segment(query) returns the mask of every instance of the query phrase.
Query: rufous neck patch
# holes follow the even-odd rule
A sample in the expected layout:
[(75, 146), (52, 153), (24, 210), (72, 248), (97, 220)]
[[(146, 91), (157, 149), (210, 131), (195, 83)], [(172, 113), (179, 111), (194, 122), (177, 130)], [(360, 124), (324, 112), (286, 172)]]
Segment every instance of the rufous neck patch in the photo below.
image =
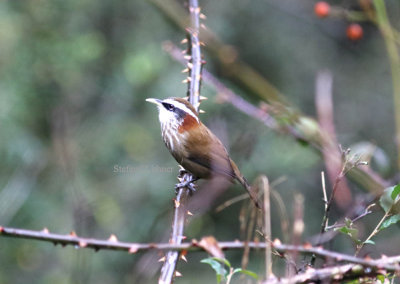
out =
[(184, 119), (181, 125), (179, 126), (178, 131), (180, 133), (182, 133), (189, 130), (194, 127), (198, 125), (199, 123), (194, 117), (188, 114), (186, 114)]

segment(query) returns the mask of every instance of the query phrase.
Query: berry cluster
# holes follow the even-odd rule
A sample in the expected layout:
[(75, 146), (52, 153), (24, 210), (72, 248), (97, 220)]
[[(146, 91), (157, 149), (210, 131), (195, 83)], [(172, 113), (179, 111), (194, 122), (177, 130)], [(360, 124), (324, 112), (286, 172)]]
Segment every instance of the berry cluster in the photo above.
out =
[[(341, 8), (337, 8), (333, 7), (328, 3), (324, 1), (318, 1), (314, 6), (314, 12), (317, 17), (321, 18), (325, 18), (333, 14), (338, 15), (342, 14), (340, 9)], [(363, 35), (363, 29), (360, 24), (356, 23), (352, 23), (347, 27), (346, 31), (346, 35), (350, 40), (355, 41), (362, 39)]]

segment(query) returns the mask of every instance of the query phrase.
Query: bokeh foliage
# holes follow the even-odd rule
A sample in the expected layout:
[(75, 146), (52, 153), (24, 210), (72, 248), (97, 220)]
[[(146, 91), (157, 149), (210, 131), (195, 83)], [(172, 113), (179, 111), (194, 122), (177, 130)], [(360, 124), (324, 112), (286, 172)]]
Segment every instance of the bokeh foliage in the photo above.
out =
[[(172, 209), (173, 188), (178, 167), (161, 142), (156, 110), (143, 100), (148, 97), (184, 96), (186, 91), (180, 66), (161, 50), (162, 41), (168, 40), (177, 43), (184, 37), (184, 32), (176, 28), (148, 1), (38, 0), (0, 1), (0, 225), (36, 229), (47, 227), (51, 232), (68, 233), (74, 229), (79, 236), (106, 238), (113, 232), (122, 241), (147, 242), (167, 241), (169, 233)], [(371, 24), (364, 23), (365, 36), (359, 43), (350, 42), (345, 35), (346, 21), (340, 19), (320, 20), (313, 15), (314, 1), (245, 0), (215, 1), (199, 1), (208, 18), (205, 23), (224, 41), (234, 46), (243, 59), (262, 74), (304, 112), (311, 116), (315, 115), (314, 100), (315, 74), (322, 69), (330, 69), (334, 76), (335, 121), (339, 142), (347, 146), (361, 142), (371, 142), (378, 147), (380, 155), (374, 169), (386, 177), (392, 177), (396, 173), (390, 69), (384, 44), (378, 30)], [(274, 133), (255, 120), (240, 113), (229, 105), (216, 103), (214, 88), (204, 85), (202, 95), (210, 98), (201, 105), (206, 112), (201, 119), (222, 138), (245, 175), (251, 180), (261, 173), (266, 173), (272, 182), (285, 175), (286, 181), (277, 187), (288, 207), (288, 215), (292, 216), (293, 193), (299, 192), (305, 195), (305, 238), (317, 234), (323, 210), (319, 172), (325, 168), (319, 156), (308, 147), (300, 145), (291, 138)], [(154, 282), (158, 270), (157, 255), (147, 262), (143, 255), (130, 255), (118, 252), (93, 252), (80, 249), (53, 247), (48, 244), (14, 239), (0, 239), (0, 283), (111, 283)], [(220, 213), (213, 212), (216, 205), (240, 193), (238, 186), (232, 186), (205, 214), (195, 218), (187, 230), (188, 237), (198, 238), (209, 233), (222, 240), (240, 239), (237, 204)], [(200, 283), (214, 280), (214, 274), (198, 261), (206, 256), (203, 252), (188, 255), (189, 263), (178, 267), (185, 277), (181, 282)], [(378, 237), (387, 240), (376, 251), (393, 253), (394, 232), (394, 227)], [(387, 2), (394, 26), (399, 27), (399, 2), (393, 0)], [(262, 271), (262, 253), (258, 252), (250, 264), (252, 270)], [(206, 52), (207, 68), (222, 76), (228, 71), (218, 69)], [(281, 238), (279, 217), (272, 217), (273, 236)], [(240, 263), (240, 252), (228, 252), (227, 257), (238, 267)], [(227, 79), (225, 83), (249, 100), (256, 101)], [(351, 250), (351, 243), (344, 241), (337, 245), (341, 251)], [(367, 231), (373, 227), (375, 218), (370, 217), (362, 228)], [(359, 187), (351, 185), (354, 196), (366, 194)], [(349, 1), (344, 8), (350, 8), (357, 3)], [(201, 271), (203, 278), (194, 277)], [(337, 217), (345, 213), (336, 210)]]

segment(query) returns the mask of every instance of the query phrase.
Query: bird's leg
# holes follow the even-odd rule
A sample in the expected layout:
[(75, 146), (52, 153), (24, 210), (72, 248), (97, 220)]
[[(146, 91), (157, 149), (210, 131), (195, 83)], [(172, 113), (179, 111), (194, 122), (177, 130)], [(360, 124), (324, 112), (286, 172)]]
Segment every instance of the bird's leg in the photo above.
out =
[(179, 189), (185, 187), (189, 189), (191, 195), (194, 191), (196, 191), (194, 182), (198, 180), (198, 178), (193, 176), (192, 174), (188, 173), (185, 169), (181, 168), (180, 168), (178, 177), (179, 183), (175, 185), (175, 190), (177, 195)]
[(185, 174), (189, 174), (188, 173), (183, 167), (179, 165), (179, 171), (178, 178), (179, 180), (183, 179)]

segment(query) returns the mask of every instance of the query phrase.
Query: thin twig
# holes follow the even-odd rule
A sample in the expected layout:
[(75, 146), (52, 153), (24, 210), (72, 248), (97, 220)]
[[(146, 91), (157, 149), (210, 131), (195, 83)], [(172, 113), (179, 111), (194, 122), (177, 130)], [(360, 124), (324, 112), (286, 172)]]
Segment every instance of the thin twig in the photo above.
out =
[(323, 199), (325, 206), (325, 212), (327, 209), (327, 204), (328, 202), (326, 189), (325, 176), (324, 171), (321, 171), (321, 178), (323, 194)]
[(354, 159), (354, 157), (350, 157), (350, 149), (346, 149), (346, 150), (341, 149), (343, 160), (342, 168), (337, 176), (333, 185), (333, 188), (331, 194), (327, 203), (325, 201), (325, 210), (322, 223), (321, 225), (320, 234), (322, 234), (325, 232), (328, 225), (329, 217), (330, 210), (339, 184), (343, 178), (347, 175), (348, 172), (354, 168), (358, 167), (360, 165), (364, 165), (367, 163), (362, 161), (358, 158)]
[(365, 244), (369, 242), (368, 241), (378, 233), (380, 228), (382, 224), (390, 214), (390, 210), (388, 210), (381, 219), (376, 226), (369, 236), (368, 235), (367, 239), (357, 246), (355, 254), (355, 256), (357, 256)]
[[(351, 223), (353, 223), (368, 215), (373, 212), (369, 209), (371, 208), (376, 205), (374, 204), (374, 202), (373, 204), (371, 204), (366, 208), (365, 208), (364, 212), (357, 216), (353, 219), (351, 219)], [(345, 226), (345, 224), (343, 223), (335, 223), (334, 225), (328, 226), (326, 227), (326, 231), (328, 231), (336, 228)]]

